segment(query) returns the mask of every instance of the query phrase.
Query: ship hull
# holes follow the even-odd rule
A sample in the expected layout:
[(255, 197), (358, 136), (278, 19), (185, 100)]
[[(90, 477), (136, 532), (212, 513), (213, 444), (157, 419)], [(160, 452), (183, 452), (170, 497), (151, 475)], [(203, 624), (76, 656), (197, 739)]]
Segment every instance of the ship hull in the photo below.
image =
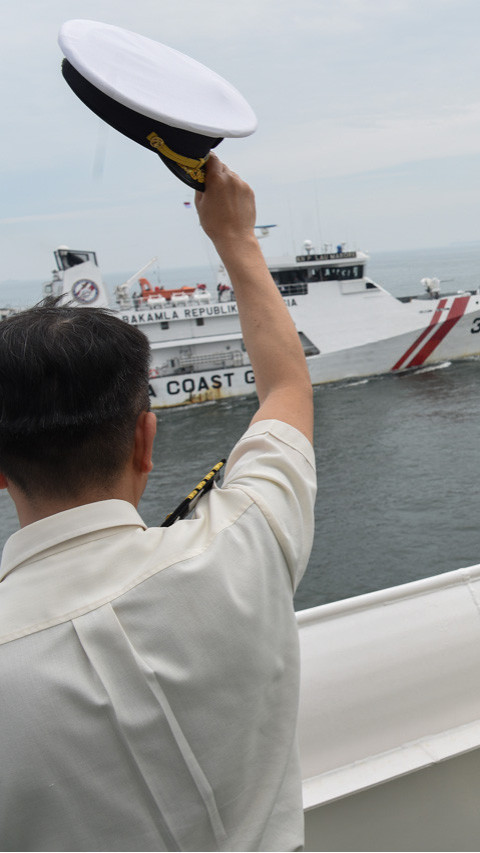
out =
[[(397, 374), (453, 361), (480, 356), (480, 308), (477, 296), (460, 296), (451, 298), (441, 315), (441, 322), (432, 322), (439, 312), (433, 307), (427, 324), (415, 326), (407, 331), (389, 336), (386, 328), (384, 337), (341, 348), (341, 343), (351, 337), (347, 322), (342, 335), (338, 335), (339, 349), (328, 348), (306, 358), (313, 385), (350, 381), (388, 374)], [(222, 368), (150, 377), (151, 408), (167, 408), (195, 404), (202, 404), (234, 397), (255, 394), (255, 378), (250, 364)], [(321, 334), (310, 333), (313, 341), (320, 351), (323, 342)]]
[(307, 851), (361, 851), (478, 850), (480, 823), (477, 793), (480, 781), (480, 692), (477, 675), (480, 662), (480, 567), (476, 565), (399, 586), (297, 612), (302, 663), (298, 731), (303, 787)]

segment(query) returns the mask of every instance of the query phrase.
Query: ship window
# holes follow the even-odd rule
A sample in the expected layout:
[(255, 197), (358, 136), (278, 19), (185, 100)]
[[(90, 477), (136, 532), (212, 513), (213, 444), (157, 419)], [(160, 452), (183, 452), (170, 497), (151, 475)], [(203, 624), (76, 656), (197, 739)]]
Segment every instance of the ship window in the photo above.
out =
[(280, 292), (283, 296), (298, 295), (308, 295), (308, 268), (301, 268), (299, 269), (272, 271), (272, 276)]
[(80, 264), (90, 261), (97, 266), (96, 253), (92, 251), (83, 251), (64, 249), (58, 249), (54, 252), (57, 264), (59, 270), (66, 270)]
[(169, 329), (169, 322), (167, 321), (161, 321), (160, 325), (161, 327), (161, 329), (165, 330)]
[(196, 325), (199, 326), (203, 326), (204, 324), (204, 318), (197, 318), (196, 321)]
[(301, 283), (306, 282), (308, 278), (308, 268), (294, 268), (287, 270), (280, 270), (272, 272), (272, 276), (277, 285)]
[(314, 266), (280, 270), (276, 270), (271, 273), (273, 278), (283, 295), (304, 294), (308, 293), (308, 282), (331, 281), (341, 281), (362, 278), (364, 269), (363, 264), (356, 264), (345, 266)]
[(336, 280), (340, 280), (342, 281), (362, 278), (363, 274), (363, 265), (351, 265), (353, 266), (337, 267), (325, 267), (321, 269), (322, 276), (322, 280), (327, 281)]
[(373, 282), (367, 281), (366, 284), (366, 289), (378, 289), (377, 284), (376, 286)]

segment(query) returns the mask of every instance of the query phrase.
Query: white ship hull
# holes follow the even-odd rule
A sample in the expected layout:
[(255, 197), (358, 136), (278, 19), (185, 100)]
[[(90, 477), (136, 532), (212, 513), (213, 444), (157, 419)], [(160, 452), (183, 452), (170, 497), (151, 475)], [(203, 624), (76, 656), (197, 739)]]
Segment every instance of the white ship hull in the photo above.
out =
[(480, 830), (478, 795), (480, 780), (480, 566), (474, 566), (419, 581), (298, 612), (302, 667), (299, 727), (307, 851), (478, 851)]
[[(410, 308), (413, 303), (401, 304), (402, 316), (381, 316), (379, 312), (364, 311), (364, 320), (361, 310), (355, 311), (356, 319), (345, 317), (343, 326), (334, 330), (316, 328), (315, 317), (308, 320), (296, 316), (297, 311), (290, 309), (298, 328), (307, 329), (309, 339), (322, 351), (318, 354), (306, 357), (313, 385), (338, 382), (409, 370), (480, 355), (480, 339), (476, 333), (480, 325), (480, 301), (478, 295), (459, 295), (428, 302), (414, 301), (415, 314)], [(152, 406), (160, 408), (205, 402), (255, 393), (254, 375), (251, 366), (246, 362), (238, 367), (231, 365), (208, 371), (200, 370), (173, 376), (156, 376), (153, 369), (151, 379)], [(383, 326), (384, 337), (374, 339), (375, 330), (368, 334), (367, 323), (377, 319), (376, 335)], [(363, 323), (360, 333), (354, 334), (355, 326)], [(328, 318), (323, 318), (323, 324), (328, 325)], [(394, 298), (386, 294), (389, 300)]]
[[(294, 321), (303, 345), (313, 385), (336, 382), (399, 372), (480, 355), (480, 296), (478, 292), (458, 293), (441, 296), (434, 293), (408, 299), (397, 299), (365, 275), (366, 256), (358, 252), (339, 252), (323, 255), (310, 255), (268, 264)], [(237, 308), (227, 277), (213, 295), (202, 286), (166, 291), (153, 287), (138, 274), (116, 290), (117, 303), (114, 309), (123, 320), (141, 329), (150, 340), (152, 355), (150, 385), (152, 409), (202, 403), (255, 393), (254, 375), (243, 344)], [(48, 291), (87, 306), (106, 305), (108, 300), (94, 254), (56, 250), (58, 272)], [(65, 259), (76, 255), (79, 259), (70, 267)], [(142, 292), (132, 294), (132, 288), (140, 283)]]

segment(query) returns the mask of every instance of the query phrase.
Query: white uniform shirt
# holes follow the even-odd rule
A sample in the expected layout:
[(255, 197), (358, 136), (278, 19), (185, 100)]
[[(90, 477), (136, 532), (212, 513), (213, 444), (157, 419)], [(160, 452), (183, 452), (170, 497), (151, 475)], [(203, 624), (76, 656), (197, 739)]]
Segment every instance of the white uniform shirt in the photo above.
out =
[(313, 450), (307, 439), (291, 426), (275, 420), (253, 424), (231, 453), (222, 489), (215, 487), (198, 504), (195, 517), (166, 528), (146, 528), (136, 510), (126, 501), (109, 500), (68, 510), (25, 527), (7, 540), (2, 559), (0, 593), (0, 666), (1, 771), (0, 826), (2, 850), (132, 851), (169, 850), (292, 850), (304, 843), (301, 792), (295, 737), (299, 673), (297, 630), (291, 595), (306, 566), (312, 544), (315, 485)]

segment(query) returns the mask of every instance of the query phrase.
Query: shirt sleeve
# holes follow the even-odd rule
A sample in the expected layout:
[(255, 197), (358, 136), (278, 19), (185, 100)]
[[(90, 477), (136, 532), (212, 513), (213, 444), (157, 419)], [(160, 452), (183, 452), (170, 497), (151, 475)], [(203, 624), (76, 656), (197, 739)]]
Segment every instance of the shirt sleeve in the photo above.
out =
[(254, 423), (234, 447), (227, 462), (223, 489), (240, 489), (257, 505), (273, 532), (283, 552), (292, 579), (293, 589), (297, 586), (306, 568), (312, 547), (314, 530), (314, 507), (316, 492), (315, 458), (312, 446), (305, 436), (289, 424), (275, 420), (265, 420)]

